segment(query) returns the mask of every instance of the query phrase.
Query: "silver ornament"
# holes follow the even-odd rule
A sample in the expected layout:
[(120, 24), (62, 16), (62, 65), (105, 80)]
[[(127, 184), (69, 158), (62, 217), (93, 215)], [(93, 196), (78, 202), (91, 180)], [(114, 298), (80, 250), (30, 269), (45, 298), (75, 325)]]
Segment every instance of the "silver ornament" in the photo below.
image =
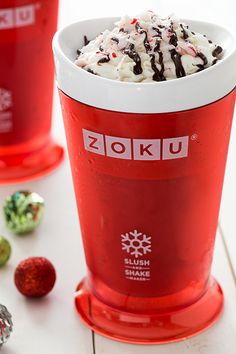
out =
[(5, 343), (6, 343), (13, 329), (13, 325), (12, 318), (11, 314), (10, 314), (5, 306), (0, 304), (0, 347)]

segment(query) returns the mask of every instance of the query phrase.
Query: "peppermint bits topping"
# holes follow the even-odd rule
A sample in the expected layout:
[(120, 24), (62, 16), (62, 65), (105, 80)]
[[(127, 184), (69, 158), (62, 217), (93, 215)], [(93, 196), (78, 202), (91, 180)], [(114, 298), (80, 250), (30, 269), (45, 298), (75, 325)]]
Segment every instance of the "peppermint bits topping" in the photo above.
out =
[(85, 33), (84, 38), (84, 44), (82, 48), (78, 45), (79, 49), (75, 55), (75, 63), (76, 65), (92, 74), (115, 80), (133, 82), (159, 82), (179, 78), (199, 72), (213, 65), (217, 65), (223, 54), (223, 48), (204, 35), (192, 30), (188, 25), (179, 20), (173, 15), (166, 18), (161, 17), (152, 11), (147, 11), (135, 17), (124, 16), (115, 24), (113, 29), (104, 29), (95, 39), (89, 40)]

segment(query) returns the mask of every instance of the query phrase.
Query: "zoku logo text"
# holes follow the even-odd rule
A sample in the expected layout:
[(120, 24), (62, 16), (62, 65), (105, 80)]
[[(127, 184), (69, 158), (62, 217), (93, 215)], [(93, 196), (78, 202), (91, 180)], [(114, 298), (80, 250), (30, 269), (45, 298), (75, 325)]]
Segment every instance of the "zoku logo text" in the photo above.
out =
[(83, 129), (84, 146), (87, 151), (101, 155), (115, 158), (132, 160), (145, 160), (149, 161), (158, 160), (167, 160), (187, 157), (188, 155), (189, 136), (184, 136), (171, 138), (157, 139), (137, 139), (109, 136)]
[(35, 5), (30, 4), (32, 5), (20, 6), (22, 7), (11, 8), (1, 9), (0, 12), (0, 30), (8, 29), (17, 27), (21, 27), (30, 25), (34, 23), (35, 21)]

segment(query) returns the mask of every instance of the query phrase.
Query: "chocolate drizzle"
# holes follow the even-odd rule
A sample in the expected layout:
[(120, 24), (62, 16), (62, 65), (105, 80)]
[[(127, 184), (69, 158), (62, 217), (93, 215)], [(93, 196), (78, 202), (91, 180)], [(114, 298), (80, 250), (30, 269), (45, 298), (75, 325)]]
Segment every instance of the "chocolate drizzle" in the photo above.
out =
[(203, 64), (204, 66), (208, 64), (208, 62), (207, 58), (203, 53), (199, 52), (197, 54), (198, 58), (199, 57), (203, 60)]
[(129, 49), (124, 50), (124, 54), (126, 54), (133, 60), (135, 64), (133, 68), (133, 71), (135, 75), (137, 75), (142, 74), (143, 70), (141, 64), (141, 59), (139, 55), (135, 50), (134, 44), (131, 44)]
[(159, 53), (159, 63), (161, 66), (161, 73), (163, 76), (164, 71), (164, 67), (163, 54), (160, 50)]
[(87, 71), (88, 72), (92, 74), (96, 75), (92, 69), (88, 68)]
[(198, 68), (197, 72), (199, 72), (203, 70), (204, 70), (204, 65), (202, 64), (198, 64), (196, 65)]
[(135, 49), (135, 45), (132, 43), (130, 43), (130, 45), (129, 49), (132, 51), (136, 50)]
[(176, 71), (176, 75), (178, 78), (186, 76), (186, 73), (182, 64), (181, 57), (179, 53), (177, 53), (175, 49), (171, 49), (173, 50), (170, 50), (171, 57), (175, 65)]
[(109, 53), (107, 56), (100, 59), (99, 59), (97, 63), (100, 64), (109, 62), (110, 60)]
[(212, 61), (212, 65), (215, 65), (217, 63), (218, 59), (216, 58)]
[(222, 53), (223, 50), (222, 47), (218, 46), (215, 46), (217, 47), (213, 50), (212, 55), (212, 56), (216, 57), (221, 53)]
[(165, 81), (166, 79), (164, 75), (163, 76), (164, 71), (163, 54), (162, 52), (159, 52), (159, 61), (161, 66), (161, 70), (158, 69), (155, 62), (155, 55), (153, 54), (150, 55), (151, 59), (151, 65), (152, 69), (154, 72), (154, 74), (152, 78), (155, 81)]
[(160, 48), (161, 41), (158, 39), (157, 38), (155, 46), (153, 50), (155, 51), (153, 52), (157, 52), (161, 49)]
[(146, 52), (150, 51), (151, 49), (151, 47), (147, 37), (147, 33), (144, 29), (143, 31), (140, 31), (140, 33), (144, 33), (145, 35), (144, 42), (144, 46), (146, 50)]
[(119, 44), (119, 39), (115, 37), (112, 37), (111, 40), (118, 44)]
[(87, 37), (88, 36), (84, 35), (84, 46), (88, 45), (90, 42)]
[(186, 40), (188, 37), (189, 39), (189, 36), (183, 25), (184, 24), (180, 24), (180, 27), (183, 29), (181, 31), (183, 35), (183, 39)]
[(139, 22), (136, 22), (135, 27), (136, 30), (141, 34), (145, 34), (144, 40), (143, 43), (147, 53), (149, 52), (147, 51), (151, 51), (151, 47), (147, 37), (147, 32), (140, 26)]
[(159, 28), (153, 27), (152, 28), (156, 33), (157, 31), (158, 36), (160, 36), (161, 38), (162, 33)]
[(171, 35), (169, 42), (169, 44), (170, 44), (176, 47), (178, 43), (178, 38), (175, 31), (174, 30), (173, 26), (173, 22), (171, 21), (170, 31), (172, 32)]
[(175, 46), (176, 47), (178, 43), (178, 39), (176, 34), (177, 33), (173, 32), (170, 38), (169, 43), (170, 44)]
[(138, 31), (142, 29), (138, 21), (137, 23), (136, 21), (135, 26), (136, 31)]

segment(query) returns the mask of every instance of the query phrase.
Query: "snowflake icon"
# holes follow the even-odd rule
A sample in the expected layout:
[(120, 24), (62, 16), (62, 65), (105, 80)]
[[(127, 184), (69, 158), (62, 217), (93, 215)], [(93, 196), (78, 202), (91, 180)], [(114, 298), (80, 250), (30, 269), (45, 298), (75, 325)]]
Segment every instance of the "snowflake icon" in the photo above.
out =
[(133, 255), (137, 258), (146, 254), (151, 251), (151, 237), (146, 236), (146, 235), (141, 232), (139, 232), (136, 230), (121, 235), (122, 250), (124, 250), (131, 255)]
[(4, 111), (11, 107), (12, 105), (12, 93), (9, 91), (5, 89), (1, 88), (0, 89), (0, 111)]

